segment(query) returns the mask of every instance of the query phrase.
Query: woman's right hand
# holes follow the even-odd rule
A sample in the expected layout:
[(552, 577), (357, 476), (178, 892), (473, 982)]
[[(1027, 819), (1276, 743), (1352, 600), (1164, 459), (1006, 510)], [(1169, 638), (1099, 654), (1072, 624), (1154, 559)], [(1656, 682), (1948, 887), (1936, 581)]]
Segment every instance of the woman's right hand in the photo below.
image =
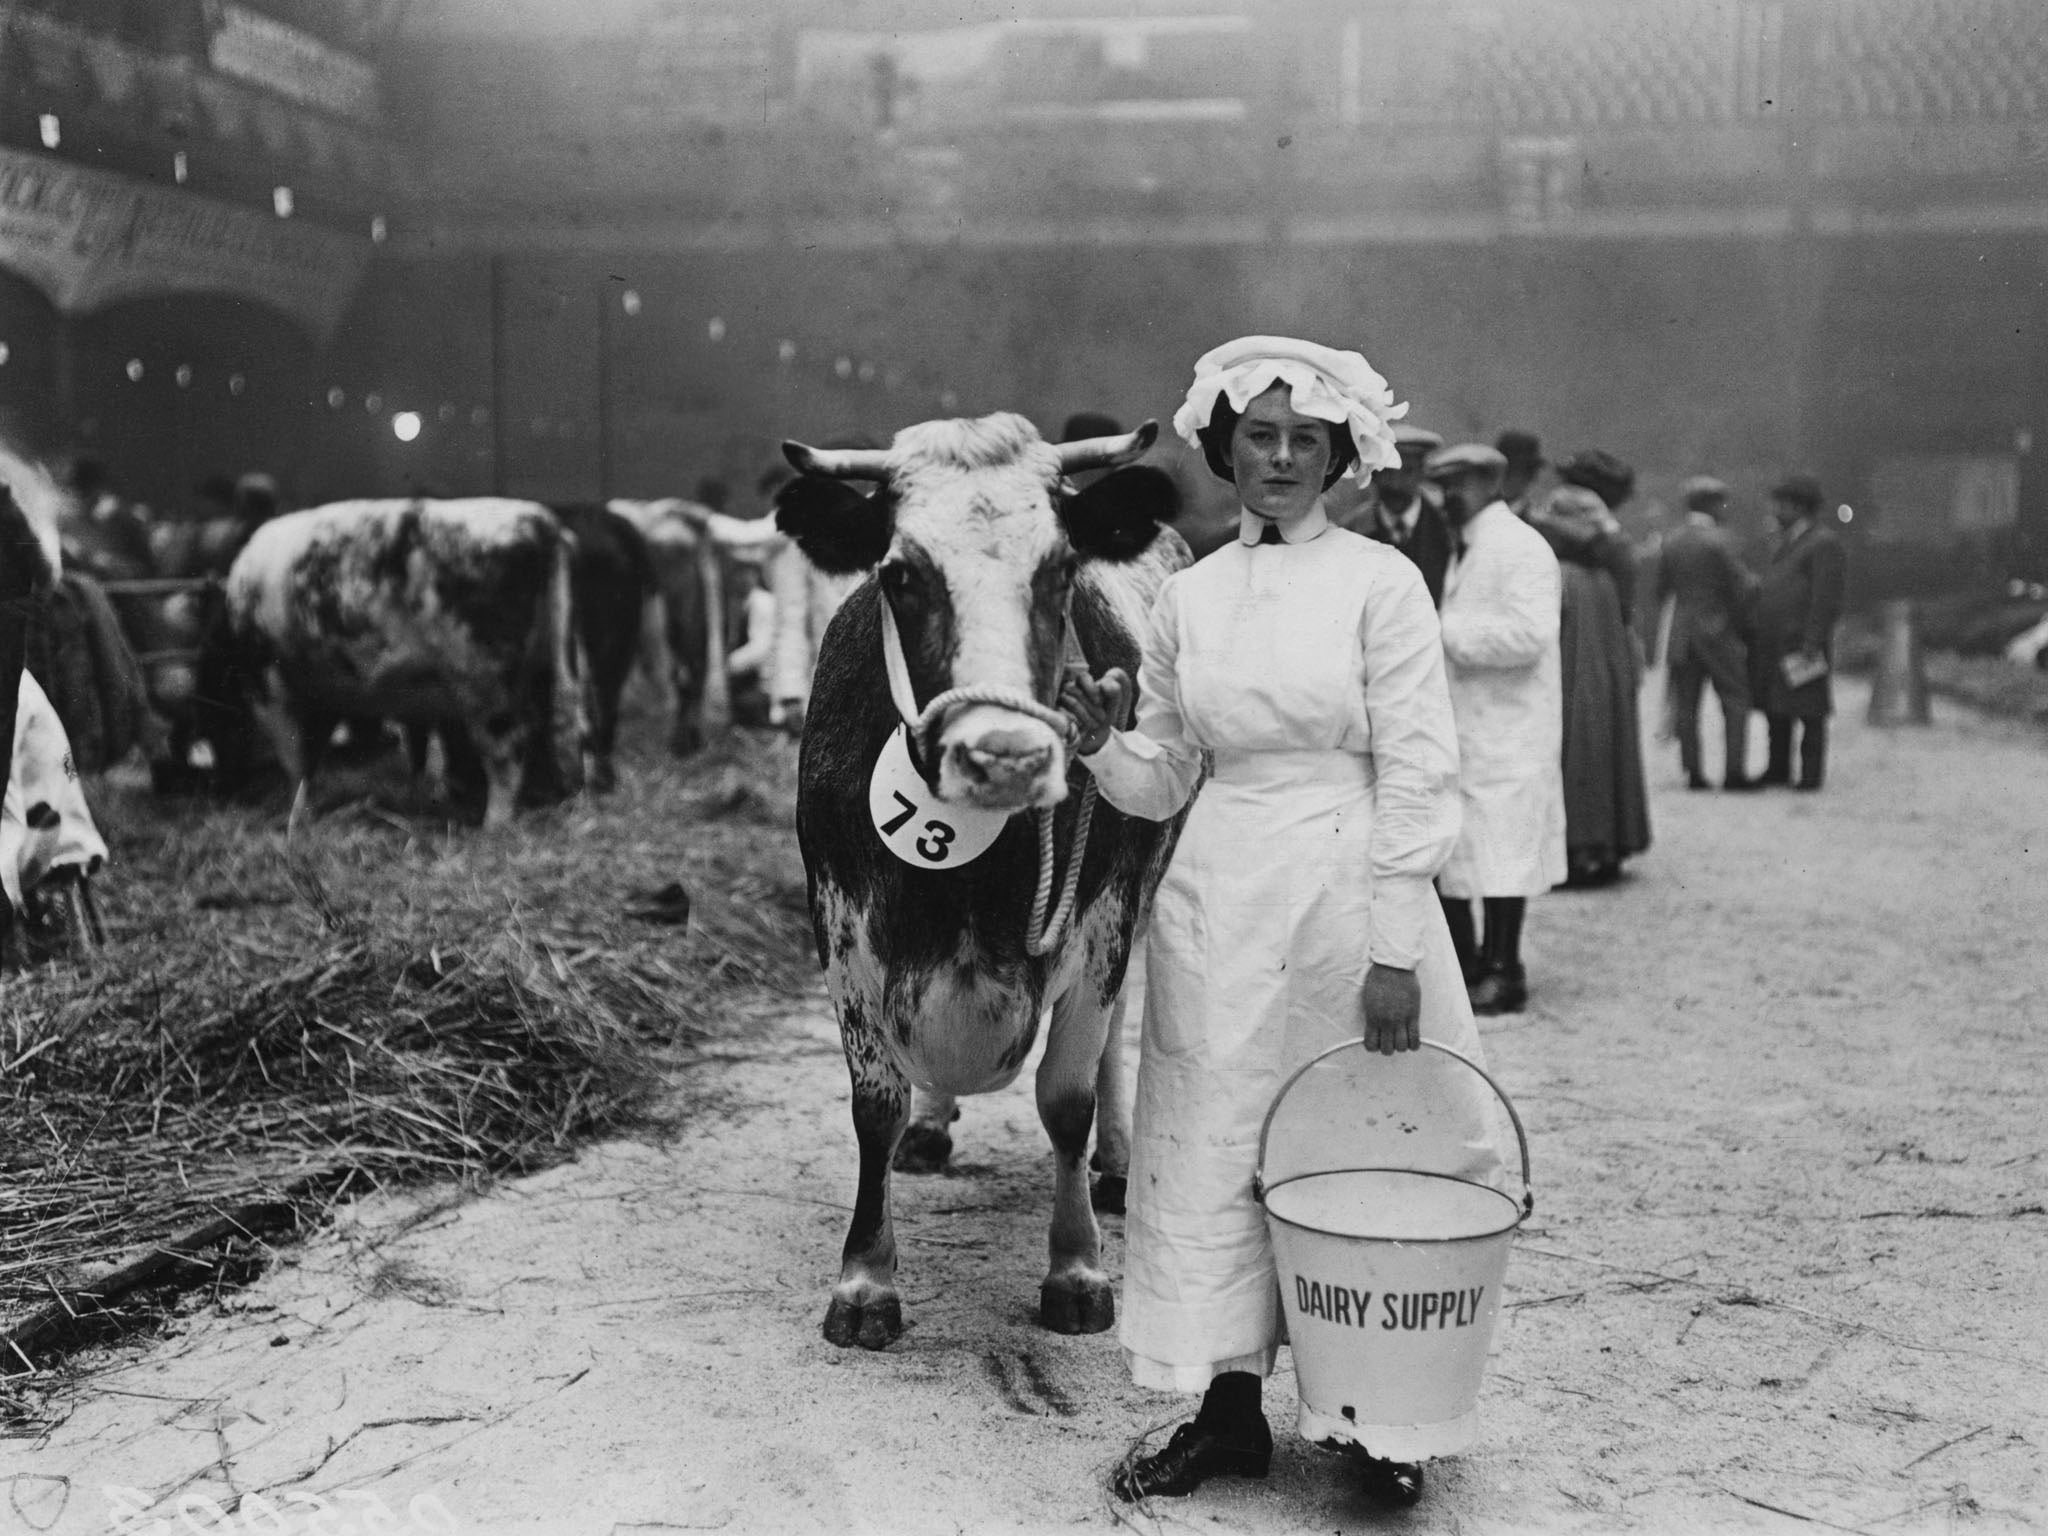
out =
[(1105, 747), (1111, 731), (1124, 723), (1131, 691), (1130, 677), (1122, 668), (1112, 668), (1099, 679), (1091, 677), (1084, 663), (1071, 663), (1066, 669), (1058, 700), (1059, 706), (1075, 724), (1077, 734), (1072, 750), (1080, 755), (1090, 755)]

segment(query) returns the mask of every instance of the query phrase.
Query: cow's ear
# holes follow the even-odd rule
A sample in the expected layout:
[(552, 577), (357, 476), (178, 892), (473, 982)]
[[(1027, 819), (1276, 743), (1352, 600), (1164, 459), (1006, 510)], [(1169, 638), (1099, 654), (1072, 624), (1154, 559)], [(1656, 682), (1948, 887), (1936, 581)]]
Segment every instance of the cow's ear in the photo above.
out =
[(1181, 498), (1173, 478), (1155, 467), (1140, 465), (1117, 470), (1083, 489), (1067, 501), (1061, 513), (1070, 543), (1083, 558), (1123, 561), (1135, 558), (1149, 548), (1162, 524), (1176, 520), (1181, 509)]
[(838, 479), (806, 474), (786, 483), (777, 493), (775, 517), (779, 530), (796, 542), (810, 563), (826, 574), (848, 574), (873, 568), (886, 555), (893, 532), (894, 497), (886, 486), (866, 496)]

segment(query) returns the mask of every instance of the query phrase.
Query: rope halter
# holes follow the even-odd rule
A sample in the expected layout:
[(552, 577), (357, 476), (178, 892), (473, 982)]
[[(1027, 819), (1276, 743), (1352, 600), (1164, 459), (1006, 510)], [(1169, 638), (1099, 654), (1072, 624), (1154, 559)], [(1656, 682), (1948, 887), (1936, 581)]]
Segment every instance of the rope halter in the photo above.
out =
[[(1004, 684), (972, 684), (943, 691), (920, 709), (917, 704), (894, 612), (885, 594), (877, 593), (886, 674), (893, 702), (908, 731), (914, 763), (929, 762), (929, 736), (951, 709), (967, 704), (988, 704), (1028, 716), (1052, 728), (1070, 749), (1079, 735), (1076, 725), (1064, 712), (1041, 703), (1024, 690)], [(1072, 916), (1097, 794), (1096, 780), (1089, 774), (1084, 785), (1075, 836), (1057, 906), (1047, 917), (1055, 861), (1053, 808), (1036, 808), (1039, 836), (1039, 875), (1025, 937), (1027, 955), (1040, 958), (1058, 945)], [(1075, 648), (1070, 606), (1064, 617), (1063, 657)]]

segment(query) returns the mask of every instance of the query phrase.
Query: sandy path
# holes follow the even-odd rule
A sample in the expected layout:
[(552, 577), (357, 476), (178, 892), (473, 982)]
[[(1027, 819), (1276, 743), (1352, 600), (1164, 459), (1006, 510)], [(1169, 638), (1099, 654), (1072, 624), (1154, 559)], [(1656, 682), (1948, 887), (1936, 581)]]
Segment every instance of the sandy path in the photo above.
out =
[[(1685, 795), (1666, 747), (1653, 763), (1658, 843), (1622, 888), (1539, 901), (1529, 921), (1535, 1010), (1487, 1032), (1492, 1062), (1530, 1122), (1542, 1205), (1518, 1248), (1477, 1451), (1436, 1469), (1420, 1510), (1382, 1515), (1352, 1493), (1342, 1465), (1285, 1435), (1268, 1484), (1225, 1483), (1129, 1517), (1143, 1527), (1230, 1531), (2023, 1530), (2048, 1525), (2048, 1248), (2041, 1093), (2047, 1080), (2048, 742), (1947, 710), (1930, 732), (1872, 733), (1846, 696), (1834, 781), (1821, 797)], [(1103, 1475), (1131, 1437), (1188, 1406), (1129, 1386), (1111, 1338), (1055, 1338), (1033, 1325), (1050, 1172), (1026, 1086), (968, 1105), (952, 1175), (898, 1183), (909, 1333), (885, 1355), (833, 1350), (818, 1333), (853, 1186), (843, 1073), (830, 1024), (815, 1014), (736, 1047), (689, 1075), (672, 1139), (606, 1144), (572, 1165), (462, 1205), (378, 1202), (176, 1337), (123, 1357), (44, 1444), (0, 1447), (0, 1530), (113, 1530), (107, 1485), (141, 1489), (172, 1518), (182, 1497), (319, 1492), (341, 1501), (329, 1532), (376, 1530), (367, 1501), (438, 1500), (462, 1532), (761, 1531), (977, 1532), (1113, 1526)], [(1268, 1392), (1269, 1417), (1291, 1430), (1291, 1378)], [(265, 1529), (252, 1498), (231, 1528)]]

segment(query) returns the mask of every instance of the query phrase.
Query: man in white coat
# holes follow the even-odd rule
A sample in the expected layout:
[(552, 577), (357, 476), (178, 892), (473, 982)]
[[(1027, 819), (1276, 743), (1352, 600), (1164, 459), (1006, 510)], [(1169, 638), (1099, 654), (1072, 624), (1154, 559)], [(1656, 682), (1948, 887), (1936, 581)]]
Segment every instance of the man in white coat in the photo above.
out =
[[(1460, 752), (1463, 825), (1458, 845), (1437, 880), (1438, 890), (1469, 982), (1475, 1014), (1520, 1012), (1528, 991), (1519, 947), (1527, 899), (1562, 881), (1567, 873), (1561, 751), (1560, 572), (1546, 539), (1514, 514), (1499, 494), (1507, 462), (1499, 450), (1480, 444), (1459, 444), (1431, 454), (1427, 472), (1444, 493), (1444, 507), (1455, 534), (1439, 620)], [(1483, 902), (1483, 939), (1476, 940), (1471, 901)]]

